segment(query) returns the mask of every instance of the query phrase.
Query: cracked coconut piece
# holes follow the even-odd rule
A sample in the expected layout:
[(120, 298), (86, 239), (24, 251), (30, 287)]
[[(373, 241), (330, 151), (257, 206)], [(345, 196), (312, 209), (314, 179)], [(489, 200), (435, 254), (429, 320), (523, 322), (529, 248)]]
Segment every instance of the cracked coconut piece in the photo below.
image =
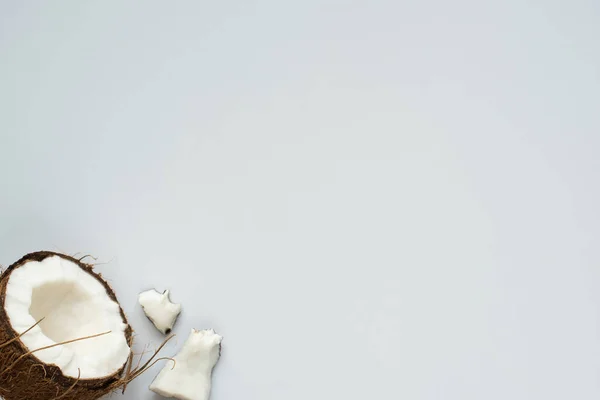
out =
[(142, 307), (144, 312), (157, 329), (164, 334), (169, 334), (171, 331), (181, 311), (181, 305), (179, 304), (172, 303), (169, 298), (169, 291), (165, 290), (162, 294), (153, 289), (140, 293), (138, 298), (139, 302)]
[(175, 363), (168, 362), (152, 383), (149, 389), (162, 396), (184, 400), (209, 400), (211, 388), (212, 371), (220, 356), (222, 337), (212, 330), (198, 330), (192, 329), (191, 333), (178, 354), (174, 357)]

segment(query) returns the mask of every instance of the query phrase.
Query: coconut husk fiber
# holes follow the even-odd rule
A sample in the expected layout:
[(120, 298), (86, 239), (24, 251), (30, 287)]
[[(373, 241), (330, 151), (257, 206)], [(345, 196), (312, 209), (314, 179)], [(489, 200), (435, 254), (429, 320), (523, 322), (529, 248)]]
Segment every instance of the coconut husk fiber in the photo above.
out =
[[(44, 251), (28, 254), (6, 269), (0, 276), (0, 396), (7, 400), (90, 400), (97, 399), (124, 386), (143, 371), (139, 369), (131, 370), (131, 362), (134, 354), (130, 355), (128, 365), (112, 375), (96, 379), (80, 379), (64, 376), (61, 370), (56, 366), (43, 363), (35, 355), (35, 349), (29, 349), (20, 341), (18, 333), (13, 330), (4, 307), (6, 295), (6, 289), (11, 273), (29, 261), (41, 261), (48, 257), (59, 256), (76, 264), (96, 279), (104, 286), (109, 297), (118, 303), (115, 293), (109, 285), (98, 273), (94, 272), (92, 266), (70, 256), (53, 252)], [(133, 332), (121, 307), (120, 312), (123, 321), (127, 326), (124, 334), (131, 349), (133, 342)], [(86, 340), (85, 337), (77, 340)]]

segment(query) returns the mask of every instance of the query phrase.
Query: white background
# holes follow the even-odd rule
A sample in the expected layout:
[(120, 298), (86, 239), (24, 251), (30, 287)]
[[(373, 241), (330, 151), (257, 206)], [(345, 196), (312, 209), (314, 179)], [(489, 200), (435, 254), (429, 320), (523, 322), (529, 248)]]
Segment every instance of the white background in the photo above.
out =
[[(169, 289), (184, 308), (169, 355), (183, 342), (190, 328), (213, 327), (225, 337), (223, 356), (215, 372), (212, 399), (408, 399), (415, 400), (598, 399), (600, 392), (600, 4), (597, 0), (411, 1), (264, 0), (103, 2), (23, 1), (0, 1), (0, 263), (8, 265), (27, 252), (43, 249), (99, 256), (99, 269), (113, 285), (137, 332), (138, 349), (162, 341), (136, 305), (137, 292), (148, 288)], [(158, 366), (115, 398), (159, 399), (146, 389)]]

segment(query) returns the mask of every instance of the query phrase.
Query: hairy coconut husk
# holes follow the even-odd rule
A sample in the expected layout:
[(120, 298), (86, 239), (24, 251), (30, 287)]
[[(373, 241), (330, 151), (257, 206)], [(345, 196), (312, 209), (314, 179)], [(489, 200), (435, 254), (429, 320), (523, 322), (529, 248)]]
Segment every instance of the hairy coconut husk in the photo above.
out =
[[(18, 333), (13, 330), (5, 310), (6, 287), (12, 272), (26, 263), (32, 261), (41, 261), (48, 257), (58, 256), (77, 264), (81, 268), (98, 280), (106, 289), (108, 296), (118, 304), (115, 293), (106, 281), (102, 279), (100, 275), (94, 272), (92, 266), (70, 256), (53, 252), (44, 251), (28, 254), (6, 269), (0, 276), (0, 395), (6, 400), (52, 400), (56, 399), (73, 400), (90, 400), (97, 399), (125, 385), (141, 373), (140, 369), (131, 370), (132, 353), (129, 359), (129, 364), (124, 377), (125, 366), (112, 375), (96, 379), (77, 379), (63, 375), (61, 369), (54, 365), (48, 365), (38, 359), (35, 355), (35, 349), (28, 349), (21, 341)], [(133, 342), (133, 332), (121, 307), (120, 314), (127, 327), (124, 333), (131, 349)], [(73, 338), (79, 340), (88, 340), (93, 337), (86, 338)]]

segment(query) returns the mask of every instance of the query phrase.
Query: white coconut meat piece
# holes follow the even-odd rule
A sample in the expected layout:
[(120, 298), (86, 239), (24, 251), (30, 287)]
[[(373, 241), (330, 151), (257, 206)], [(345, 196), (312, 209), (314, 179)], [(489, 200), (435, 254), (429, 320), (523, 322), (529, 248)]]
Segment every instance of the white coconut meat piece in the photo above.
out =
[(58, 256), (52, 256), (40, 261), (29, 261), (11, 273), (7, 286), (4, 307), (12, 327), (19, 335), (43, 318), (43, 321), (21, 337), (21, 341), (30, 351), (62, 342), (108, 332), (106, 335), (50, 348), (46, 350), (36, 351), (33, 355), (46, 364), (53, 364), (59, 367), (65, 376), (77, 378), (86, 379), (102, 378), (113, 374), (123, 368), (128, 359), (130, 352), (125, 333), (127, 326), (122, 319), (119, 306), (109, 295), (105, 287), (95, 278), (73, 262)]
[(171, 302), (169, 296), (170, 294), (168, 290), (164, 291), (162, 294), (154, 289), (139, 293), (138, 300), (146, 315), (158, 330), (164, 334), (170, 333), (181, 311), (181, 304), (176, 304)]
[(220, 357), (222, 337), (217, 334), (212, 330), (198, 330), (192, 329), (191, 333), (178, 354), (174, 357), (175, 363), (168, 362), (155, 379), (149, 389), (162, 396), (184, 400), (209, 400), (212, 383), (212, 371)]

